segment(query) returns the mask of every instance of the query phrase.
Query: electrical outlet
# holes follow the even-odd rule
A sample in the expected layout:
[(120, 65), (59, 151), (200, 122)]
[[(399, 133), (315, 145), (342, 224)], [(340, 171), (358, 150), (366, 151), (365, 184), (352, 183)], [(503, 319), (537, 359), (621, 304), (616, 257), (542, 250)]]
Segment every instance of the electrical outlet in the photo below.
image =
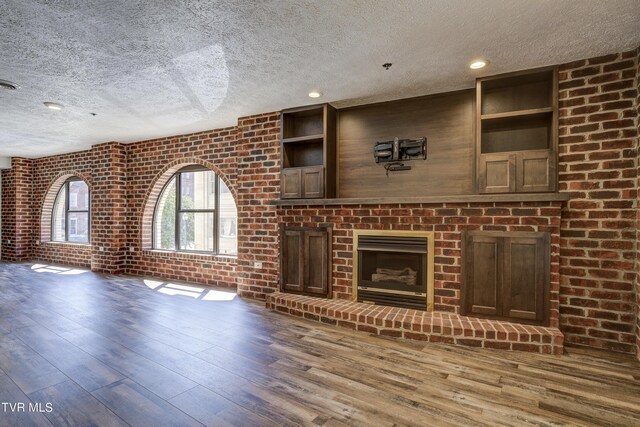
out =
[(40, 245), (40, 240), (36, 240), (35, 244), (38, 245)]
[(257, 269), (262, 269), (262, 262), (256, 261), (254, 263), (254, 268)]
[(97, 249), (101, 252), (105, 251), (104, 250), (104, 247), (102, 246), (101, 246)]
[(133, 247), (131, 247), (129, 248), (130, 252), (134, 252), (135, 250), (135, 248)]

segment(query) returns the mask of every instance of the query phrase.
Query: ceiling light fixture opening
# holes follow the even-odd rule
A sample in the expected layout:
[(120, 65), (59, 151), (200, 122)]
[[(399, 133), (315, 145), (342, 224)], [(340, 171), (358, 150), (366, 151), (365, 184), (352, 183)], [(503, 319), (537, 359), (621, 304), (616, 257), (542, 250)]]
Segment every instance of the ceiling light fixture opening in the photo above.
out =
[(0, 79), (0, 88), (10, 90), (15, 90), (19, 88), (20, 87), (16, 84), (12, 82), (5, 80)]
[(43, 104), (48, 108), (54, 110), (61, 110), (65, 107), (63, 105), (58, 103), (52, 102), (44, 102)]
[(311, 98), (318, 98), (322, 96), (322, 93), (318, 91), (312, 91), (308, 93), (308, 96)]
[(475, 70), (476, 69), (480, 69), (485, 67), (488, 63), (488, 61), (484, 60), (476, 60), (469, 65), (470, 68)]
[(383, 68), (385, 68), (385, 70), (389, 70), (390, 68), (393, 64), (388, 62), (382, 65)]

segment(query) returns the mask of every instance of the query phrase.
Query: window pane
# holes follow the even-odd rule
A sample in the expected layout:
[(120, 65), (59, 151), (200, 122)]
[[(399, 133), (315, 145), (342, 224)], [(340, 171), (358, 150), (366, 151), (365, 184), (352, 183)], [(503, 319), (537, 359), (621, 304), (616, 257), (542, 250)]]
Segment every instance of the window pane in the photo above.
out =
[(82, 181), (70, 181), (69, 184), (69, 210), (89, 210), (89, 191), (88, 187), (86, 183)]
[(207, 251), (214, 251), (214, 213), (210, 212), (189, 212), (187, 213), (182, 213), (180, 217), (180, 249), (184, 250)]
[(76, 242), (87, 243), (89, 240), (89, 217), (88, 212), (69, 212), (69, 222), (68, 241), (72, 242)]
[(232, 195), (228, 188), (222, 180), (219, 180), (219, 242), (218, 253), (222, 254), (233, 255), (237, 255), (237, 209)]
[(155, 215), (154, 231), (155, 247), (159, 249), (175, 249), (175, 240), (176, 230), (175, 226), (176, 214), (176, 180), (174, 177), (169, 183), (163, 192), (157, 204)]
[(66, 186), (63, 186), (57, 196), (54, 204), (52, 220), (52, 237), (51, 235), (53, 241), (65, 241), (65, 232), (66, 220), (65, 216), (66, 202)]
[(181, 210), (202, 209), (214, 209), (215, 201), (215, 173), (211, 171), (198, 171), (194, 172), (185, 172), (181, 173)]

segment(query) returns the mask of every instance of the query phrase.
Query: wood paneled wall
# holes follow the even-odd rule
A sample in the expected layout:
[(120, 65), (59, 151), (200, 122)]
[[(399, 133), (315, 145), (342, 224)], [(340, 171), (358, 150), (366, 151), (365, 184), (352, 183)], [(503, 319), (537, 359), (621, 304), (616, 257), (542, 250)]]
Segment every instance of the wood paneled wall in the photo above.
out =
[[(474, 146), (474, 91), (470, 90), (407, 99), (339, 110), (338, 117), (338, 197), (376, 197), (385, 196), (402, 197), (470, 194), (474, 193), (475, 177), (473, 154)], [(383, 164), (376, 164), (373, 155), (373, 146), (378, 141), (391, 140), (395, 137), (404, 138), (427, 137), (427, 160), (415, 160), (404, 162), (413, 168), (408, 171), (391, 172), (386, 176)]]

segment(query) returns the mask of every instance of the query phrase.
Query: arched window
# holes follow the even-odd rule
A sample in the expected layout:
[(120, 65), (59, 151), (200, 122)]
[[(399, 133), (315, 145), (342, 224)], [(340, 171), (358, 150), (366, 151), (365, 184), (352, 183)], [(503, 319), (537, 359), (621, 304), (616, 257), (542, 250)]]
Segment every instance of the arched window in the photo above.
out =
[(59, 242), (89, 243), (90, 239), (90, 192), (86, 183), (77, 177), (73, 177), (64, 182), (56, 197), (53, 208), (51, 228), (51, 240)]
[(212, 171), (201, 166), (188, 166), (177, 172), (166, 184), (159, 198), (154, 212), (153, 235), (153, 245), (155, 249), (202, 252), (231, 255), (237, 255), (237, 209), (231, 193), (223, 181)]

